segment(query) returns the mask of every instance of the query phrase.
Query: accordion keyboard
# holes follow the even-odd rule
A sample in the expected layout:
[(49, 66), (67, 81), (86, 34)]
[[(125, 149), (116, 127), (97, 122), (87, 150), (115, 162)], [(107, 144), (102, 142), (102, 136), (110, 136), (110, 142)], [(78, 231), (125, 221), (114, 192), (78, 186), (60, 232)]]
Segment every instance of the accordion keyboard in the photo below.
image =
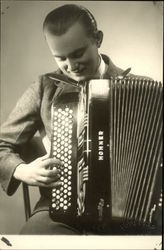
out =
[(64, 109), (58, 108), (54, 109), (53, 124), (53, 128), (54, 128), (52, 141), (53, 145), (53, 149), (52, 156), (60, 160), (64, 163), (64, 165), (60, 170), (60, 175), (61, 175), (60, 179), (63, 185), (59, 188), (54, 188), (52, 191), (52, 208), (57, 211), (62, 210), (66, 211), (71, 205), (72, 200), (71, 202), (72, 189), (71, 185), (72, 177), (72, 166), (71, 162), (72, 156), (72, 144), (73, 118), (73, 114), (72, 116), (73, 111), (71, 108), (67, 107), (63, 108)]

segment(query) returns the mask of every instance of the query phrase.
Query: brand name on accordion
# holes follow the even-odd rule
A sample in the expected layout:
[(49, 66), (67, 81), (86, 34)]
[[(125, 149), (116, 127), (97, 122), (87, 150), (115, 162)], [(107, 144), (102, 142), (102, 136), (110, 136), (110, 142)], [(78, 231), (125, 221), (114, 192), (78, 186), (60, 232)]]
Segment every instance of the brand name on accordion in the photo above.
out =
[(100, 161), (104, 160), (104, 131), (98, 131), (98, 160)]

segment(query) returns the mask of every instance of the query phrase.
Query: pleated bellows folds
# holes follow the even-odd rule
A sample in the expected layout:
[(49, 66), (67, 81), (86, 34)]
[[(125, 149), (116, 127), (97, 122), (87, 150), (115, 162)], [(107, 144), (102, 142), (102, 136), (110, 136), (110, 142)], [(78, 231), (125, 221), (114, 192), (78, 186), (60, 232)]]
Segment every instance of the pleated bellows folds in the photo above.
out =
[(139, 79), (127, 79), (123, 80), (113, 80), (110, 84), (110, 129), (110, 158), (111, 180), (112, 216), (125, 218), (143, 222), (147, 221), (151, 222), (151, 209), (153, 209), (154, 204), (153, 198), (155, 186), (157, 182), (161, 186), (162, 184), (158, 182), (157, 177), (161, 162), (162, 152), (162, 84), (154, 81)]

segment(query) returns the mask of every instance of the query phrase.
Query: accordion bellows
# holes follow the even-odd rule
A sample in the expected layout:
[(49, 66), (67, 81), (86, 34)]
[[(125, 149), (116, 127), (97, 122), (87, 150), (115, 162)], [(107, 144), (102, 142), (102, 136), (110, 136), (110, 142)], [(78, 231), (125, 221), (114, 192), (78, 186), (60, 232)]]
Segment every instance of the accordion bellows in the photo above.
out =
[(60, 188), (54, 188), (52, 191), (52, 202), (50, 206), (50, 215), (54, 220), (63, 222), (80, 218), (83, 221), (96, 225), (110, 224), (112, 220), (131, 221), (135, 224), (156, 224), (155, 218), (161, 216), (162, 206), (162, 110), (163, 106), (162, 93), (162, 83), (145, 79), (127, 78), (122, 80), (116, 79), (104, 80), (92, 80), (81, 87), (78, 96), (63, 96), (59, 102), (52, 105), (52, 141), (51, 152), (52, 156), (61, 160), (65, 164), (61, 170), (61, 180), (63, 184)]

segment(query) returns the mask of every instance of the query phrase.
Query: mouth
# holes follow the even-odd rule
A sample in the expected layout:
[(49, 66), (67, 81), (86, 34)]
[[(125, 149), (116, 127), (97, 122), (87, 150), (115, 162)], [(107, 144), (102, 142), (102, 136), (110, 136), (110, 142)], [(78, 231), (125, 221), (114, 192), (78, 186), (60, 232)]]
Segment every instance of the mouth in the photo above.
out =
[(68, 73), (73, 75), (76, 76), (80, 76), (84, 73), (85, 69), (85, 68), (82, 69), (73, 71), (69, 71)]

